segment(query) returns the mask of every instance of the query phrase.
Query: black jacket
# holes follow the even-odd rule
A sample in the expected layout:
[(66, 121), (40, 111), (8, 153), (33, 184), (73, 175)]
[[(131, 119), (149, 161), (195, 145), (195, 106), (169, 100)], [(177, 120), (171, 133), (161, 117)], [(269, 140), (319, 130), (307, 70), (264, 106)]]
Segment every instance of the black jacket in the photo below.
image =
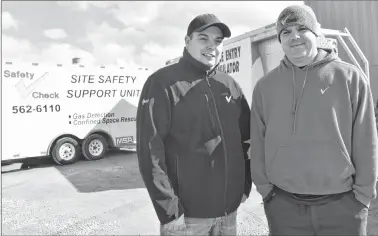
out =
[(248, 154), (250, 134), (250, 108), (238, 84), (227, 74), (207, 67), (190, 56), (185, 49), (183, 56), (178, 63), (162, 68), (150, 76), (143, 87), (137, 111), (137, 151), (140, 171), (161, 224), (167, 223), (180, 216), (184, 213), (188, 217), (209, 218), (222, 216), (234, 212), (239, 206), (244, 192), (248, 197), (251, 189), (251, 179)]

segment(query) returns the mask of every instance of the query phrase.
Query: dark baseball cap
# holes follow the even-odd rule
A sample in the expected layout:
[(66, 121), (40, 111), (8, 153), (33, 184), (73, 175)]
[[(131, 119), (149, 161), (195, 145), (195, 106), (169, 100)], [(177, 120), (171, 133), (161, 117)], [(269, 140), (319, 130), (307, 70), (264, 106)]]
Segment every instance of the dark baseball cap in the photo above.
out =
[(200, 32), (212, 26), (214, 26), (218, 27), (222, 30), (223, 34), (223, 36), (227, 38), (231, 36), (231, 32), (228, 26), (220, 21), (214, 14), (201, 14), (203, 15), (199, 15), (192, 20), (189, 25), (187, 31), (187, 35), (189, 36), (194, 32)]

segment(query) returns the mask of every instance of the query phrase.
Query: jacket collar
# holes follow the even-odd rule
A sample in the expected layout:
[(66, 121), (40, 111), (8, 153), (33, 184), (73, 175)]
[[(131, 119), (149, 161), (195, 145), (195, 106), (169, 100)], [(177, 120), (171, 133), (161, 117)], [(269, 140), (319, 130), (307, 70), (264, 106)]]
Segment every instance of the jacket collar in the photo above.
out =
[(190, 55), (186, 48), (184, 48), (183, 55), (183, 56), (180, 60), (180, 62), (191, 66), (192, 69), (201, 74), (205, 74), (209, 75), (213, 74), (214, 71), (215, 73), (217, 66), (218, 68), (219, 63), (213, 68), (200, 62), (194, 58)]

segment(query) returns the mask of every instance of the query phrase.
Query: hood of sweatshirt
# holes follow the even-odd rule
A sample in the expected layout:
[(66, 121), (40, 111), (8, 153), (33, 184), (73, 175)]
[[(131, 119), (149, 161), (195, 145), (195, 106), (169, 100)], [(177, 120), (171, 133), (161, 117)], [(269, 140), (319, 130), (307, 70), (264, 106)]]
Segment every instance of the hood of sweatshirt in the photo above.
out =
[[(339, 58), (336, 52), (336, 50), (332, 49), (318, 49), (318, 53), (313, 62), (301, 68), (301, 70), (310, 70), (320, 66), (331, 61), (335, 60), (339, 60)], [(296, 67), (295, 65), (290, 62), (286, 55), (284, 55), (286, 56), (282, 59), (280, 64), (282, 68), (289, 69)]]

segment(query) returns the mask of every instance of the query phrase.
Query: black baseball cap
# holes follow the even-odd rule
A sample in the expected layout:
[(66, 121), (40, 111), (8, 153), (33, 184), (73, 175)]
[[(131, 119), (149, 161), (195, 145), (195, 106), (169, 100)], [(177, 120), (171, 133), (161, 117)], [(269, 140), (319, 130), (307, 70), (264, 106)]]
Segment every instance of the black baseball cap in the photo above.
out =
[(231, 36), (231, 32), (228, 26), (220, 21), (214, 14), (201, 14), (203, 15), (199, 15), (192, 20), (189, 25), (187, 31), (187, 36), (189, 36), (194, 32), (200, 32), (212, 26), (216, 26), (220, 28), (223, 32), (223, 36), (227, 38)]

